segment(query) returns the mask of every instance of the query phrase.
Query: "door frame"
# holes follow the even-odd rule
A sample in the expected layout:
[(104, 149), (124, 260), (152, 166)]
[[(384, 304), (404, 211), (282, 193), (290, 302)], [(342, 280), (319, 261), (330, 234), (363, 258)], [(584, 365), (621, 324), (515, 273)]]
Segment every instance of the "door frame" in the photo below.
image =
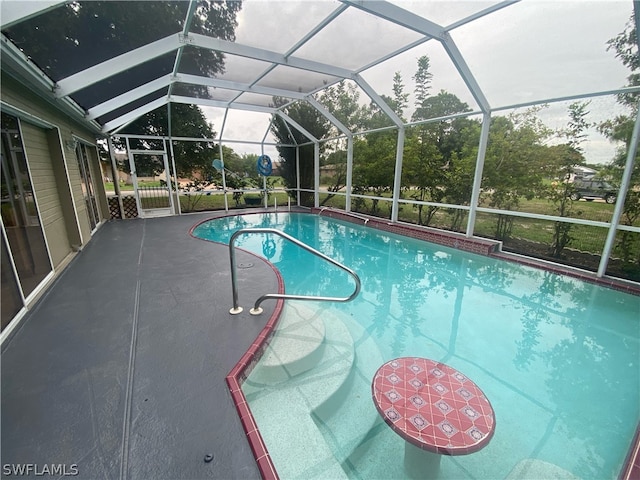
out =
[[(166, 149), (160, 150), (144, 150), (128, 149), (128, 155), (137, 208), (139, 218), (145, 218), (167, 216), (175, 215), (176, 213), (171, 177)], [(160, 208), (151, 208), (143, 209), (142, 204), (134, 155), (145, 155), (159, 157), (161, 155), (166, 176), (166, 187), (169, 199), (169, 206)]]

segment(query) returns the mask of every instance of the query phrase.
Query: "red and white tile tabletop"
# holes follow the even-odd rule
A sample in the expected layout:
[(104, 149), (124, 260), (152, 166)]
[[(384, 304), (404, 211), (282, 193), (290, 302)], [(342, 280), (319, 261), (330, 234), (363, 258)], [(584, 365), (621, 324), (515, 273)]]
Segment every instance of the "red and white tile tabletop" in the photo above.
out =
[(491, 404), (479, 387), (467, 377), (448, 365), (424, 358), (410, 357), (402, 357), (390, 361), (381, 366), (374, 376), (372, 384), (372, 394), (376, 408), (387, 424), (404, 439), (422, 449), (435, 453), (449, 455), (461, 455), (473, 453), (487, 445), (493, 436), (495, 427), (495, 416)]

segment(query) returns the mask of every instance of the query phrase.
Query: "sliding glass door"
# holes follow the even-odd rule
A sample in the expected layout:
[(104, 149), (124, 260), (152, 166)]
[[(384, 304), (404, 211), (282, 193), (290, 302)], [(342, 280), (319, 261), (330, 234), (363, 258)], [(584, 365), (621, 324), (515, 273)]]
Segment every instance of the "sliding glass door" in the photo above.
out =
[(47, 249), (27, 163), (18, 119), (3, 112), (1, 116), (1, 185), (2, 249), (1, 277), (2, 285), (2, 330), (9, 323), (11, 319), (22, 307), (24, 301), (53, 269)]
[(99, 217), (98, 208), (95, 193), (95, 184), (94, 186), (89, 164), (87, 146), (79, 142), (76, 148), (76, 155), (79, 166), (81, 177), (82, 189), (89, 221), (92, 232), (100, 221)]

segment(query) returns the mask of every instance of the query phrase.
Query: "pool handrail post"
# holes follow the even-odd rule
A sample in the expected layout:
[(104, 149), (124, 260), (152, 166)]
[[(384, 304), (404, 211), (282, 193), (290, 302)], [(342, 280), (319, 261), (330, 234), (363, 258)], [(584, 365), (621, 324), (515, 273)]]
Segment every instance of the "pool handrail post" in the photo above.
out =
[(230, 265), (231, 271), (232, 292), (233, 300), (233, 306), (230, 310), (230, 313), (234, 315), (242, 312), (244, 310), (238, 304), (238, 297), (236, 267), (235, 251), (233, 245), (235, 239), (239, 234), (242, 230), (239, 230), (232, 235), (229, 242)]
[(355, 282), (355, 289), (348, 297), (332, 297), (282, 294), (277, 293), (273, 294), (265, 294), (258, 298), (250, 312), (253, 315), (258, 315), (263, 311), (260, 305), (264, 300), (273, 299), (305, 300), (322, 301), (347, 302), (353, 300), (359, 293), (361, 289), (361, 281), (356, 272), (299, 240), (279, 230), (271, 228), (248, 228), (236, 231), (231, 237), (229, 241), (233, 303), (233, 307), (230, 311), (231, 314), (236, 314), (242, 312), (242, 307), (238, 307), (238, 298), (235, 253), (234, 244), (237, 237), (244, 234), (257, 233), (268, 233), (280, 236), (341, 269), (351, 276)]

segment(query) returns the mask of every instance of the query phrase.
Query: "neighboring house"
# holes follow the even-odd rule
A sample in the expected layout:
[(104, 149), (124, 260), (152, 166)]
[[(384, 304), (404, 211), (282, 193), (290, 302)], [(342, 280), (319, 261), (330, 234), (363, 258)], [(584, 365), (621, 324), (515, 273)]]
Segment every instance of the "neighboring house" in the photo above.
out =
[(1, 121), (2, 187), (2, 292), (1, 313), (2, 339), (6, 338), (22, 316), (80, 249), (90, 241), (92, 235), (109, 216), (96, 142), (99, 131), (91, 131), (87, 125), (76, 122), (51, 103), (34, 94), (19, 75), (5, 68), (3, 63), (0, 98)]

